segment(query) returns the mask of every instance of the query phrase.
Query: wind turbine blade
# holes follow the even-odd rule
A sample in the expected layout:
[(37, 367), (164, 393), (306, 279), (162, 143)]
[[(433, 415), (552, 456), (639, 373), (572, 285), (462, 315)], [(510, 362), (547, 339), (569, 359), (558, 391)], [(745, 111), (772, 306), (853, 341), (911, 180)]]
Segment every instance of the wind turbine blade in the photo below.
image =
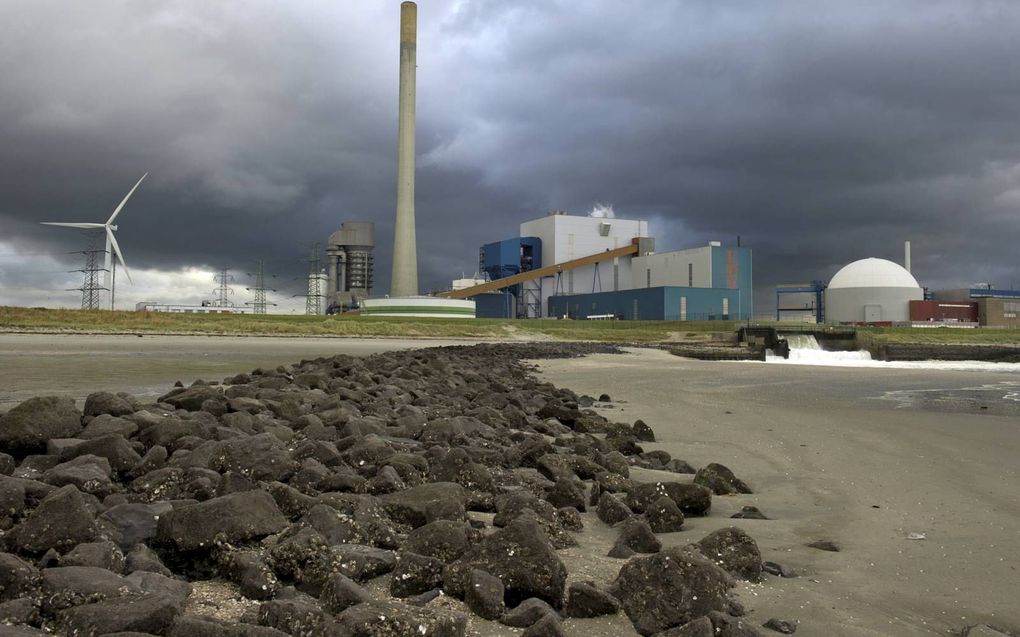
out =
[(105, 227), (105, 224), (91, 223), (75, 223), (53, 222), (39, 222), (43, 225), (88, 229), (100, 229)]
[(115, 210), (107, 222), (107, 225), (112, 224), (129, 199), (138, 187), (147, 176), (147, 171), (129, 192)]
[(114, 252), (121, 265), (124, 270), (124, 272), (130, 282), (133, 283), (130, 276), (129, 272), (118, 244), (112, 229), (108, 226), (106, 226), (107, 235)]

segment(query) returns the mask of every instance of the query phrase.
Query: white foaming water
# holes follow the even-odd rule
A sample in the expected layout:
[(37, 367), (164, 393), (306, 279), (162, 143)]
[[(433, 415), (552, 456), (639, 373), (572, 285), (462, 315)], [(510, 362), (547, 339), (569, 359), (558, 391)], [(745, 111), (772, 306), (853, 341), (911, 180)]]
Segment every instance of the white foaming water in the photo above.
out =
[[(856, 351), (827, 351), (822, 348), (813, 335), (800, 335), (792, 334), (785, 337), (790, 347), (789, 359), (773, 356), (773, 362), (781, 361), (790, 364), (821, 365), (840, 365), (855, 366), (854, 363), (864, 361), (872, 361), (870, 353), (864, 350)], [(766, 361), (770, 361), (768, 355)]]
[(857, 351), (827, 351), (822, 349), (813, 335), (787, 335), (786, 339), (790, 346), (790, 355), (788, 359), (776, 355), (769, 349), (766, 353), (766, 363), (773, 364), (890, 369), (925, 369), (955, 371), (989, 371), (1013, 373), (1020, 373), (1020, 363), (999, 363), (980, 361), (941, 361), (937, 360), (919, 361), (881, 361), (873, 360), (869, 352), (863, 350)]

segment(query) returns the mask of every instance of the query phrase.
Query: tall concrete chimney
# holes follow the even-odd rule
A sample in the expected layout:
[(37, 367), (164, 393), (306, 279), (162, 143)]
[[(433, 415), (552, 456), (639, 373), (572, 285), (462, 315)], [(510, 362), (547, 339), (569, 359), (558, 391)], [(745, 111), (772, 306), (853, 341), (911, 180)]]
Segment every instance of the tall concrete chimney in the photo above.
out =
[(418, 285), (414, 205), (415, 169), (416, 32), (417, 12), (416, 3), (407, 1), (401, 3), (398, 133), (397, 202), (395, 226), (391, 286), (391, 296), (413, 296), (419, 293)]
[(904, 268), (909, 272), (911, 272), (911, 246), (910, 241), (905, 241), (904, 248)]

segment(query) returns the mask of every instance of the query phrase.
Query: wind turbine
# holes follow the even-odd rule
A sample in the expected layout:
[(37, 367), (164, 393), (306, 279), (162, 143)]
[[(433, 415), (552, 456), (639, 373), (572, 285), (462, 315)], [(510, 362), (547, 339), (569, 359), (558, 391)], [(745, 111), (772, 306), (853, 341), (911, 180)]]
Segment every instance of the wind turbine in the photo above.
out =
[(84, 229), (105, 229), (106, 237), (104, 267), (105, 271), (104, 278), (104, 286), (110, 293), (111, 305), (110, 309), (114, 309), (112, 305), (114, 297), (111, 278), (112, 268), (112, 255), (115, 253), (130, 283), (131, 277), (114, 234), (119, 226), (113, 224), (129, 199), (141, 183), (146, 178), (148, 173), (145, 173), (127, 194), (105, 223), (79, 223), (57, 222), (40, 222), (46, 225)]

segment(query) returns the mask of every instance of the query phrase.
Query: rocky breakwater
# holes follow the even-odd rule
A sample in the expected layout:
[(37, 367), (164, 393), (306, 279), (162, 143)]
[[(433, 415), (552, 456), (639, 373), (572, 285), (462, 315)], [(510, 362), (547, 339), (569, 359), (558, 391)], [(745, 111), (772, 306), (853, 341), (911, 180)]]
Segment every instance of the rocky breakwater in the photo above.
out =
[[(53, 397), (32, 398), (0, 418), (0, 618), (0, 634), (229, 636), (316, 635), (460, 636), (475, 622), (498, 621), (531, 636), (563, 634), (559, 623), (624, 612), (640, 635), (757, 635), (730, 594), (736, 578), (760, 580), (763, 566), (755, 541), (738, 529), (724, 529), (698, 541), (663, 548), (659, 534), (683, 531), (685, 517), (707, 515), (714, 495), (749, 491), (725, 466), (709, 465), (691, 480), (642, 483), (629, 476), (632, 465), (682, 473), (695, 471), (689, 464), (640, 446), (655, 437), (651, 426), (614, 423), (587, 408), (593, 400), (537, 380), (521, 360), (612, 351), (606, 346), (554, 344), (439, 348), (355, 358), (340, 355), (176, 388), (149, 405), (127, 394), (92, 393), (80, 412), (70, 400)], [(619, 538), (608, 554), (619, 560), (618, 576), (603, 581), (572, 579), (559, 551), (577, 544), (586, 516), (591, 524), (614, 524)], [(232, 591), (222, 607), (195, 600), (212, 582)]]

